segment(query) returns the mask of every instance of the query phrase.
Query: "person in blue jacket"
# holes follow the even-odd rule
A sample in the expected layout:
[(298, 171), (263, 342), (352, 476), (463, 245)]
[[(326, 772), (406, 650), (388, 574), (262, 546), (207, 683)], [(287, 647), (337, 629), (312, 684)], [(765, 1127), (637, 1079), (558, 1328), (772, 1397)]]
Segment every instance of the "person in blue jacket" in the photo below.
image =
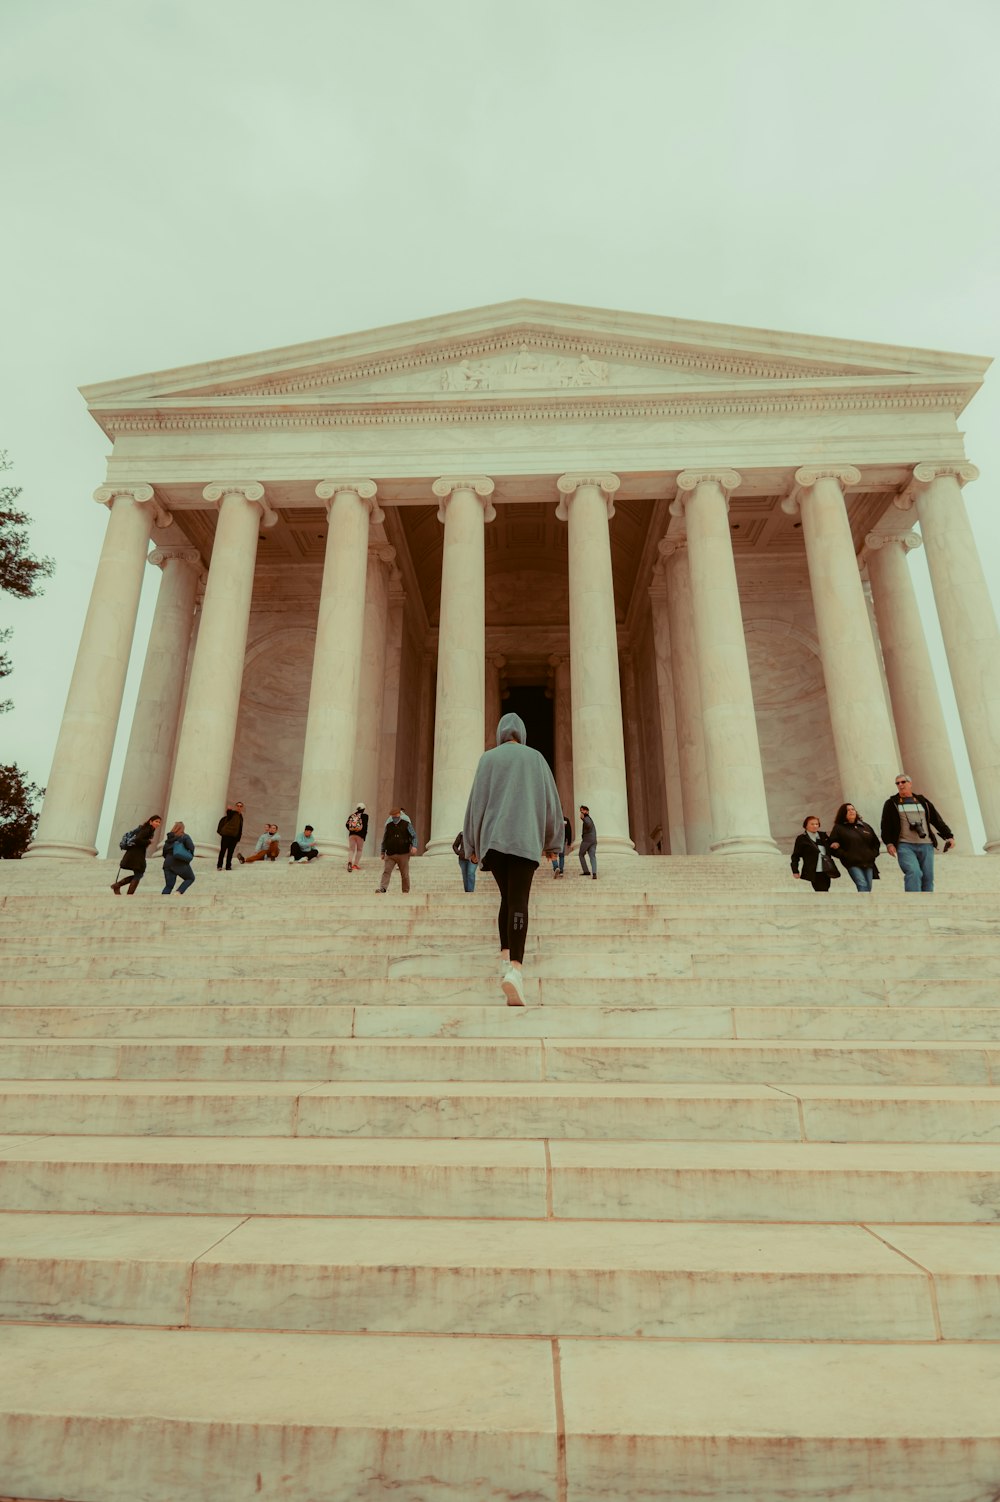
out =
[[(174, 889), (175, 882), (180, 878), (181, 883), (177, 890), (181, 896), (194, 884), (193, 860), (195, 848), (193, 840), (185, 831), (184, 822), (178, 821), (173, 824), (164, 841), (163, 848), (163, 867), (165, 884), (161, 895), (169, 895)], [(187, 858), (182, 854), (187, 851)]]

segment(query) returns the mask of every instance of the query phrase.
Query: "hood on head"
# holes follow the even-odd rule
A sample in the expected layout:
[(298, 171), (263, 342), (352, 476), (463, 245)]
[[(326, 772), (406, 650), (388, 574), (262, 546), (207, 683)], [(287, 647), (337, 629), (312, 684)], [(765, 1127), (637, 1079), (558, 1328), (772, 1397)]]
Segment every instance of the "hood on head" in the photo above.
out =
[(496, 742), (498, 747), (505, 742), (516, 739), (523, 745), (527, 744), (526, 737), (526, 729), (523, 721), (515, 712), (502, 715), (497, 728)]

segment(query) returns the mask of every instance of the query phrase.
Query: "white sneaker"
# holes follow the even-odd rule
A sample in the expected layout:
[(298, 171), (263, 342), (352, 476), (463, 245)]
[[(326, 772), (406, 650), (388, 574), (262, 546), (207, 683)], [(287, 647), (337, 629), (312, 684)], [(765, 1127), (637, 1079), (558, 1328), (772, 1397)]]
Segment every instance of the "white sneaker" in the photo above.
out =
[(289, 856), (288, 859), (288, 863), (294, 863), (295, 859), (293, 856)]
[(505, 995), (508, 1006), (525, 1006), (525, 999), (521, 969), (511, 965), (504, 975), (502, 981), (502, 989)]

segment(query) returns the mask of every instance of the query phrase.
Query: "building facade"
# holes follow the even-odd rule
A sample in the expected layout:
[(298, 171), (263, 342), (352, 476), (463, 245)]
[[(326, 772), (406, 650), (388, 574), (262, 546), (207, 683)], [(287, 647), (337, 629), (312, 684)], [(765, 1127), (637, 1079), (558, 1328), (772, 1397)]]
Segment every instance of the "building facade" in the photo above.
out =
[(372, 843), (391, 803), (409, 811), (428, 854), (450, 853), (476, 763), (504, 709), (516, 709), (553, 766), (566, 810), (591, 806), (605, 854), (765, 854), (788, 842), (813, 809), (825, 819), (847, 798), (873, 823), (901, 764), (934, 798), (968, 851), (968, 824), (908, 568), (907, 552), (923, 543), (990, 852), (1000, 848), (1000, 639), (961, 491), (975, 475), (957, 422), (990, 362), (967, 356), (522, 301), (84, 389), (91, 412), (114, 445), (98, 499), (109, 519), (32, 856), (94, 856), (145, 568), (160, 569), (159, 592), (114, 820), (116, 835), (156, 810), (184, 820), (202, 855), (216, 849), (216, 825), (230, 795), (246, 803), (250, 831), (271, 819), (286, 837), (309, 821), (327, 852), (346, 850), (345, 817), (358, 801), (372, 812)]

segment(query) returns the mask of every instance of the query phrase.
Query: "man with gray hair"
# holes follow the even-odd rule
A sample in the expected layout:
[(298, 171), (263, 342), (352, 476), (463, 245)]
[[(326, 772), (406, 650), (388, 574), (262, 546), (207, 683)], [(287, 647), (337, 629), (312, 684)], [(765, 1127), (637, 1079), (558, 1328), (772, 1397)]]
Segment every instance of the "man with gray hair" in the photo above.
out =
[(955, 844), (953, 833), (928, 797), (913, 792), (912, 777), (902, 772), (896, 778), (896, 795), (887, 799), (883, 807), (881, 821), (881, 837), (890, 855), (895, 857), (904, 875), (904, 891), (909, 892), (932, 892), (934, 888), (934, 852), (937, 845), (935, 831), (944, 838), (943, 854)]

